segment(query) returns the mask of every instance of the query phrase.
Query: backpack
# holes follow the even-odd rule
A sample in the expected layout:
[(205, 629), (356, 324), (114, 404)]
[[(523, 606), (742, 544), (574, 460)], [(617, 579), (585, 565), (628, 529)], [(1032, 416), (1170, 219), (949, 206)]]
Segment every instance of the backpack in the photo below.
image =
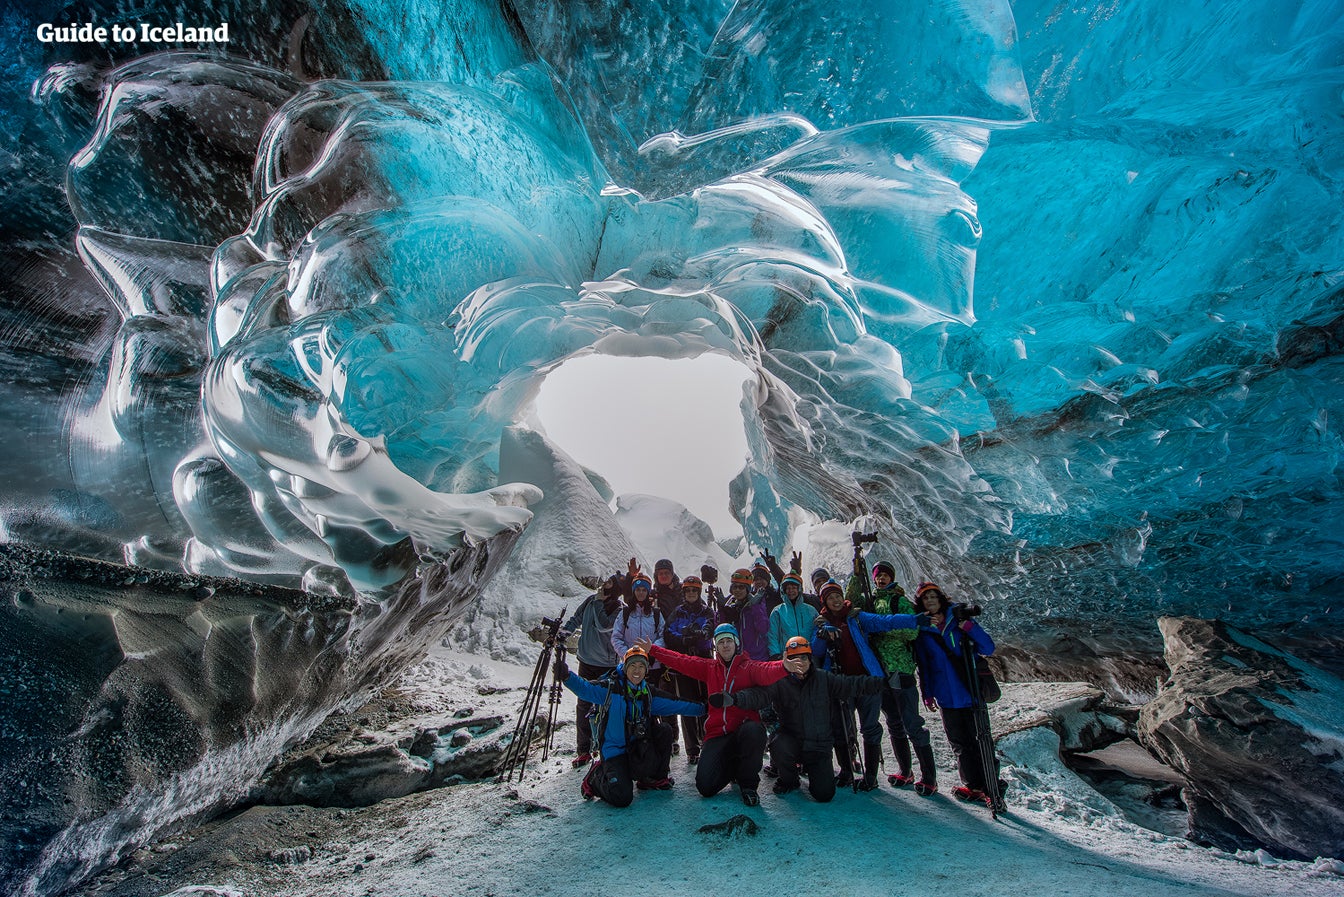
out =
[[(661, 615), (656, 603), (651, 601), (651, 607), (656, 630), (662, 628)], [(629, 619), (634, 609), (627, 603), (622, 610), (623, 615), (622, 620), (623, 626), (628, 626)]]
[[(975, 652), (974, 657), (975, 669), (982, 703), (986, 705), (997, 702), (1002, 696), (1001, 688), (994, 675), (992, 669), (983, 655)], [(954, 653), (941, 636), (937, 639), (948, 656), (954, 671), (961, 683), (973, 697), (976, 693), (966, 675), (964, 656)], [(963, 634), (963, 638), (970, 638)]]
[[(592, 722), (592, 735), (596, 748), (595, 754), (601, 755), (612, 696), (617, 687), (621, 685), (621, 676), (614, 670), (606, 679), (607, 693), (603, 703), (591, 712)], [(650, 687), (642, 697), (643, 709), (642, 719), (650, 725), (653, 719), (651, 709), (652, 691)], [(642, 739), (632, 735), (628, 718), (625, 723), (627, 737), (626, 744), (628, 753), (636, 740), (649, 741), (647, 736)]]

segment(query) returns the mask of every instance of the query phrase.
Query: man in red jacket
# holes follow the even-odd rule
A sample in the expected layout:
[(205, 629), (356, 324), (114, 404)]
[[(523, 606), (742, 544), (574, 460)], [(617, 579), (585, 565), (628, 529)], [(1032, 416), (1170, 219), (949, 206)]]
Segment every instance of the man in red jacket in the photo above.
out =
[[(705, 721), (705, 740), (702, 746), (696, 776), (696, 787), (705, 798), (715, 795), (731, 782), (736, 781), (744, 804), (756, 807), (759, 803), (758, 789), (767, 737), (766, 731), (756, 711), (730, 706), (714, 709)], [(710, 658), (693, 657), (650, 644), (644, 644), (651, 655), (670, 669), (705, 683), (711, 693), (772, 684), (787, 675), (782, 661), (759, 662), (751, 660), (740, 653), (740, 639), (735, 626), (724, 623), (714, 630), (714, 656)]]

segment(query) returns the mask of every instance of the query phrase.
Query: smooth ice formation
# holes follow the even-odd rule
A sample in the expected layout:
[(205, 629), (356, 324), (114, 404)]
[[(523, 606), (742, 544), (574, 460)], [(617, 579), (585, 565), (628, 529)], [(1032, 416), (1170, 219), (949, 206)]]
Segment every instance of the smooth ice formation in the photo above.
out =
[(4, 523), (8, 534), (155, 565), (374, 595), (445, 551), (527, 525), (538, 489), (500, 479), (500, 433), (528, 416), (542, 379), (565, 360), (587, 354), (687, 357), (721, 352), (753, 370), (757, 389), (742, 404), (751, 454), (730, 497), (749, 544), (784, 547), (799, 521), (875, 519), (903, 582), (930, 576), (993, 601), (1013, 625), (1052, 615), (1144, 616), (1157, 609), (1217, 613), (1250, 623), (1324, 617), (1338, 591), (1339, 454), (1340, 224), (1340, 20), (1330, 3), (1132, 4), (1122, 9), (934, 0), (907, 7), (760, 2), (604, 4), (357, 2), (314, 27), (278, 3), (235, 17), (233, 33), (292, 23), (285, 57), (243, 36), (228, 54), (159, 53), (103, 67), (73, 51), (23, 57), (40, 108), (5, 111), (42, 135), (21, 158), (64, 165), (68, 212), (37, 202), (13, 219), (30, 237), (15, 295), (7, 415), (27, 422), (45, 457), (15, 457)]

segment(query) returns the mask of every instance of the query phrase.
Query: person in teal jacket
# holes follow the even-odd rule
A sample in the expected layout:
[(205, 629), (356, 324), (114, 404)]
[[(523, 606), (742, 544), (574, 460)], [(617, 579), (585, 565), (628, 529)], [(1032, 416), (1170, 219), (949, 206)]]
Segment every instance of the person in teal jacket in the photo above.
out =
[(653, 692), (646, 681), (650, 660), (646, 650), (636, 645), (626, 652), (623, 662), (605, 682), (596, 683), (583, 679), (569, 669), (562, 658), (555, 660), (554, 675), (572, 693), (594, 705), (601, 719), (593, 728), (601, 734), (597, 749), (601, 759), (592, 765), (580, 788), (585, 799), (599, 798), (616, 807), (627, 807), (632, 803), (635, 785), (642, 789), (668, 790), (674, 785), (669, 773), (673, 730), (655, 717), (662, 716), (705, 716), (706, 705), (673, 699)]
[(815, 619), (821, 610), (820, 601), (804, 594), (802, 579), (795, 573), (789, 573), (781, 579), (782, 602), (770, 612), (768, 639), (769, 659), (780, 660), (785, 645), (790, 638), (797, 636), (805, 638), (810, 643), (816, 633)]

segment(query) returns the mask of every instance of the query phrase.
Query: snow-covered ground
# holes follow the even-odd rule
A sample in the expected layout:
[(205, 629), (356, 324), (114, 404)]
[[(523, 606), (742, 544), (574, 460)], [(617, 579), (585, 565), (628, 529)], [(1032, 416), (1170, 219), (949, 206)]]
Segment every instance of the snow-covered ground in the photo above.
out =
[[(1279, 863), (1264, 855), (1233, 856), (1150, 831), (1125, 821), (1109, 803), (1057, 760), (1057, 736), (1049, 728), (1026, 728), (1002, 740), (1010, 812), (995, 822), (984, 808), (885, 787), (868, 795), (842, 790), (831, 805), (818, 805), (802, 792), (776, 798), (763, 783), (761, 806), (746, 809), (732, 789), (705, 800), (693, 788), (693, 771), (681, 756), (673, 759), (674, 791), (638, 795), (633, 806), (620, 810), (579, 798), (580, 773), (572, 770), (573, 724), (562, 726), (549, 761), (532, 760), (522, 782), (463, 784), (382, 802), (367, 808), (256, 807), (140, 852), (78, 893), (89, 895), (282, 895), (286, 897), (463, 895), (770, 894), (802, 890), (849, 895), (921, 894), (930, 897), (977, 895), (1344, 895), (1344, 867), (1333, 861)], [(531, 669), (441, 648), (403, 678), (397, 689), (413, 716), (471, 707), (476, 713), (515, 712)], [(1033, 712), (1022, 704), (1041, 700), (1041, 688), (1030, 687), (996, 705), (996, 719), (1019, 720)], [(756, 823), (755, 835), (702, 833), (700, 829), (741, 815)], [(945, 791), (955, 779), (946, 745), (938, 741), (940, 768)], [(567, 694), (562, 716), (572, 722), (573, 700)]]

